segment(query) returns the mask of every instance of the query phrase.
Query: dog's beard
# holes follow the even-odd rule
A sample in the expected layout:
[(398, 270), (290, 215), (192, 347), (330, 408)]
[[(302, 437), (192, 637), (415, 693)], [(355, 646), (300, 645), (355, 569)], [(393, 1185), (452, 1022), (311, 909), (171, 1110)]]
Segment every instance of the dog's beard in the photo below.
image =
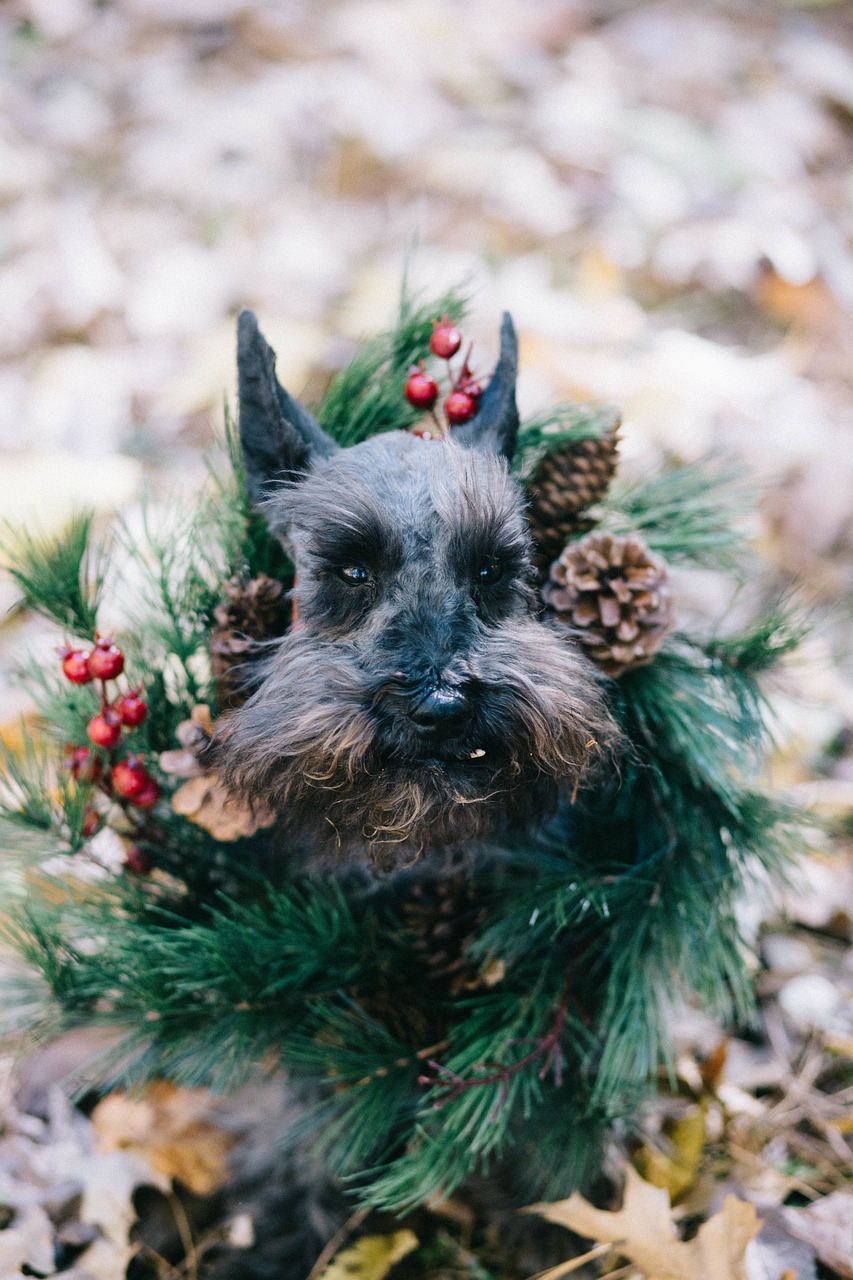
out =
[(397, 862), (415, 859), (424, 849), (466, 841), (518, 822), (544, 805), (561, 784), (575, 791), (584, 775), (605, 757), (616, 735), (592, 666), (569, 644), (534, 621), (504, 625), (467, 654), (463, 673), (476, 691), (471, 723), (460, 736), (431, 746), (403, 716), (389, 716), (380, 708), (389, 677), (363, 667), (352, 649), (298, 631), (285, 638), (256, 694), (223, 725), (211, 748), (224, 781), (235, 793), (277, 813), (287, 828), (329, 835), (339, 846), (349, 841), (368, 846), (374, 861)]

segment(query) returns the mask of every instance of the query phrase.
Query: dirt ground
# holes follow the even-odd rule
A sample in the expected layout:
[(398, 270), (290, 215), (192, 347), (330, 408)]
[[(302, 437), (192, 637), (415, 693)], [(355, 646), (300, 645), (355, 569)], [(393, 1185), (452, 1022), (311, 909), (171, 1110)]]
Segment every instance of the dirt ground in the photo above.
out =
[[(767, 589), (795, 585), (814, 610), (815, 631), (771, 694), (779, 733), (772, 769), (779, 786), (833, 819), (838, 834), (803, 850), (803, 883), (782, 903), (745, 903), (764, 1018), (761, 1034), (734, 1040), (693, 1010), (681, 1016), (681, 1089), (649, 1120), (649, 1144), (634, 1161), (646, 1178), (671, 1192), (681, 1222), (714, 1217), (727, 1190), (755, 1204), (766, 1225), (738, 1274), (754, 1280), (853, 1276), (853, 856), (853, 662), (850, 655), (853, 509), (853, 5), (822, 0), (641, 3), (611, 0), (3, 0), (0, 20), (0, 517), (54, 530), (81, 501), (107, 512), (194, 487), (233, 380), (234, 314), (251, 305), (279, 353), (279, 374), (293, 392), (316, 395), (360, 339), (391, 319), (406, 256), (414, 285), (466, 284), (473, 305), (470, 325), (486, 368), (494, 352), (499, 312), (511, 309), (521, 336), (521, 410), (568, 398), (612, 400), (624, 413), (623, 467), (638, 475), (667, 457), (686, 461), (720, 450), (746, 461), (765, 487), (752, 521)], [(228, 1145), (201, 1098), (163, 1099), (175, 1131), (158, 1155), (153, 1111), (90, 1120), (64, 1103), (48, 1066), (35, 1113), (27, 1111), (10, 1076), (0, 1091), (0, 1274), (120, 1280), (130, 1255), (131, 1192), (138, 1184), (215, 1186)], [(16, 656), (42, 642), (42, 624), (17, 613), (0, 622), (0, 727), (28, 705), (13, 681)], [(715, 618), (731, 604), (732, 583), (704, 572), (678, 582), (683, 613)], [(654, 1276), (609, 1252), (579, 1275)], [(16, 602), (13, 584), (0, 573), (0, 616)], [(248, 1240), (252, 1225), (235, 1221), (222, 1228)], [(110, 1215), (91, 1207), (112, 1187)], [(191, 1261), (158, 1274), (192, 1276)]]

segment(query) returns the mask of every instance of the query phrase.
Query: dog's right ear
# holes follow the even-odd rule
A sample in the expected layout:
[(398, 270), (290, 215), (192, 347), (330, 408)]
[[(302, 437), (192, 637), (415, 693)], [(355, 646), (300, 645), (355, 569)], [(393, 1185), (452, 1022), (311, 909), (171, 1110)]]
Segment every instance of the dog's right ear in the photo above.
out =
[(253, 503), (269, 497), (278, 481), (296, 479), (307, 470), (314, 458), (331, 456), (339, 447), (322, 429), (310, 413), (281, 387), (275, 373), (275, 354), (260, 332), (256, 317), (251, 310), (243, 310), (238, 317), (238, 352), (239, 426), (248, 492)]

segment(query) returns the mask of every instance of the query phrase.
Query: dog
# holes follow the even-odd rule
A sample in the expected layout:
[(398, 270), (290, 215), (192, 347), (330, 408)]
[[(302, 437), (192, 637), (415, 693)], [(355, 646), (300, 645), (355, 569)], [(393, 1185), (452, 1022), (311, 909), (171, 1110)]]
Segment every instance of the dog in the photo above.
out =
[(542, 623), (538, 615), (531, 542), (525, 520), (523, 490), (508, 472), (520, 424), (516, 405), (517, 339), (509, 314), (502, 321), (500, 358), (474, 418), (442, 439), (424, 439), (404, 430), (386, 432), (350, 448), (341, 449), (275, 377), (275, 357), (250, 311), (243, 311), (238, 322), (239, 426), (248, 492), (295, 562), (298, 623), (279, 644), (250, 700), (226, 721), (211, 750), (228, 787), (282, 817), (291, 835), (309, 843), (309, 858), (343, 862), (366, 858), (374, 867), (397, 866), (541, 818), (561, 791), (576, 792), (582, 778), (602, 759), (615, 737), (598, 676), (578, 648)]
[[(520, 422), (516, 404), (517, 340), (510, 316), (502, 320), (499, 360), (474, 417), (441, 439), (423, 439), (403, 429), (341, 449), (276, 378), (275, 357), (251, 312), (243, 311), (238, 322), (239, 428), (248, 495), (295, 562), (295, 623), (258, 668), (254, 691), (245, 703), (224, 716), (206, 752), (229, 789), (279, 819), (274, 838), (286, 852), (289, 871), (375, 877), (442, 876), (451, 860), (469, 857), (482, 866), (509, 831), (541, 824), (612, 756), (617, 736), (598, 673), (577, 647), (540, 618), (523, 490), (509, 472)], [(244, 1177), (245, 1196), (261, 1191), (263, 1249), (220, 1257), (210, 1274), (220, 1280), (304, 1280), (327, 1240), (352, 1211), (342, 1194), (298, 1148), (268, 1171)]]

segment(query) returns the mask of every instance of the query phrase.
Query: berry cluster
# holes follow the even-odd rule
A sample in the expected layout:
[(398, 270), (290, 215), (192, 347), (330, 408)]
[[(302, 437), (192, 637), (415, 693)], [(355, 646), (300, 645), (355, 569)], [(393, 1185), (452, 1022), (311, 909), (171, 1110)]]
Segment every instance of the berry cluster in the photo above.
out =
[(424, 370), (423, 363), (411, 367), (403, 393), (412, 406), (430, 413), (442, 437), (452, 427), (470, 420), (477, 413), (482, 387), (469, 365), (470, 349), (455, 375), (450, 362), (462, 347), (462, 335), (445, 314), (440, 320), (433, 321), (433, 331), (429, 343), (432, 354), (447, 362), (447, 373), (450, 389), (443, 402), (446, 425), (441, 422), (436, 413), (435, 408), (440, 392), (438, 383)]
[[(149, 711), (140, 687), (112, 694), (108, 685), (124, 671), (125, 656), (110, 636), (95, 635), (92, 650), (65, 648), (59, 651), (64, 677), (75, 686), (96, 683), (100, 686), (100, 709), (88, 722), (86, 730), (91, 745), (71, 745), (66, 750), (66, 765), (74, 779), (96, 788), (127, 811), (152, 809), (161, 797), (161, 789), (156, 779), (148, 773), (142, 756), (135, 754), (120, 755), (120, 742), (124, 731), (138, 728), (144, 721)], [(89, 838), (101, 825), (101, 814), (92, 806), (87, 806), (83, 816), (82, 833)], [(128, 855), (127, 869), (137, 871), (136, 859), (131, 859), (132, 849)]]

